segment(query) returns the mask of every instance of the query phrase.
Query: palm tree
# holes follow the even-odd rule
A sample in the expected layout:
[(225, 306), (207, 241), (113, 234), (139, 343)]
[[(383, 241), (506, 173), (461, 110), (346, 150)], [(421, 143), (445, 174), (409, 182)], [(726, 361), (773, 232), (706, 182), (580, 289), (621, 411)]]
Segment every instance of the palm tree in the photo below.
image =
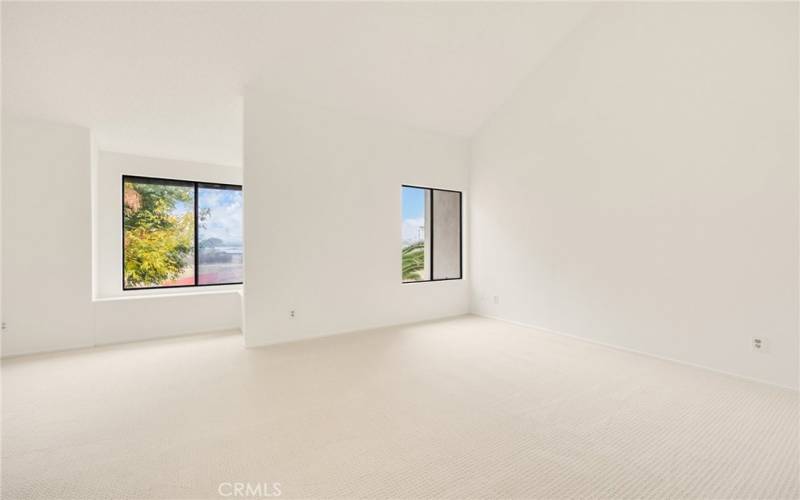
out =
[(402, 249), (402, 276), (404, 281), (414, 281), (420, 279), (420, 273), (424, 268), (424, 242), (417, 242), (407, 246)]

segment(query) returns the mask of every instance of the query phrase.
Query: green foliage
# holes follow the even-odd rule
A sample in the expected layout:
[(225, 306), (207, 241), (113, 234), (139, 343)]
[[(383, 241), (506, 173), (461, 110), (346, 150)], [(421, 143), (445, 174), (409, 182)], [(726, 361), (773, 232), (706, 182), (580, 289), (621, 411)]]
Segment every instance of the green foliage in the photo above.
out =
[(157, 286), (165, 281), (179, 278), (188, 266), (189, 259), (193, 250), (194, 228), (193, 211), (189, 210), (182, 214), (175, 214), (175, 208), (181, 203), (193, 203), (193, 189), (179, 186), (126, 182), (124, 186), (124, 248), (125, 260), (124, 279), (127, 287)]
[(402, 249), (402, 279), (405, 281), (415, 281), (421, 279), (421, 273), (424, 268), (424, 242), (418, 242), (407, 246)]

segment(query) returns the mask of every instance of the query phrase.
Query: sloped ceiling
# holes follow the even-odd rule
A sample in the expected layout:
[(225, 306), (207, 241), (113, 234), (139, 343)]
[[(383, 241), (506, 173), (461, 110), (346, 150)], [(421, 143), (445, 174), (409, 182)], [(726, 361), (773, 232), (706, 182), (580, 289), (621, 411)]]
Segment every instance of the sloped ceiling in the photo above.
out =
[(3, 108), (9, 111), (91, 127), (99, 148), (241, 166), (242, 96), (244, 86), (253, 82), (279, 92), (355, 112), (454, 135), (468, 136), (509, 97), (515, 88), (588, 13), (588, 5), (570, 3), (137, 3), (2, 3)]

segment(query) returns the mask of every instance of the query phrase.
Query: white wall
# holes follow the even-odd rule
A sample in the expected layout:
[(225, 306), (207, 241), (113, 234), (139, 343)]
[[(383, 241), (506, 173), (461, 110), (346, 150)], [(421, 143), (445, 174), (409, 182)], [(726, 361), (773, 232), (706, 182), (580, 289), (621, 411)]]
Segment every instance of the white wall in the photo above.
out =
[(240, 182), (241, 169), (107, 153), (93, 154), (89, 129), (3, 115), (3, 266), (6, 271), (2, 285), (3, 311), (8, 328), (2, 335), (3, 356), (7, 356), (140, 340), (209, 331), (236, 329), (241, 325), (241, 287), (222, 287), (121, 293), (121, 244), (120, 185), (122, 173), (226, 182)]
[(245, 289), (245, 342), (253, 346), (379, 326), (461, 314), (468, 311), (468, 281), (401, 284), (401, 184), (406, 184), (466, 190), (468, 145), (465, 141), (262, 94), (252, 90), (245, 93), (245, 127), (244, 152), (246, 268)]
[[(508, 319), (790, 387), (798, 387), (798, 45), (797, 4), (755, 4), (633, 3), (600, 6), (537, 70), (475, 138), (471, 176), (473, 308), (477, 313)], [(753, 353), (750, 340), (754, 335), (768, 338), (768, 354)]]
[[(132, 175), (182, 180), (236, 184), (242, 184), (242, 168), (236, 167), (140, 156), (104, 151), (98, 153), (97, 194), (97, 252), (96, 256), (98, 275), (96, 294), (97, 298), (143, 295), (185, 294), (189, 289), (137, 290), (122, 290), (122, 282), (121, 180), (123, 175)], [(220, 291), (241, 289), (241, 285), (234, 285), (191, 290)]]
[(91, 289), (90, 144), (90, 131), (85, 128), (23, 119), (2, 114), (3, 149), (2, 154), (3, 279), (2, 286), (3, 313), (7, 328), (2, 337), (3, 356), (93, 345)]
[[(241, 285), (153, 290), (122, 290), (121, 180), (123, 175), (130, 175), (233, 184), (242, 184), (242, 168), (236, 167), (101, 151), (98, 154), (96, 182), (97, 216), (97, 288), (95, 292), (95, 327), (97, 344), (107, 344), (211, 331), (239, 329), (241, 325)], [(139, 318), (133, 323), (130, 318)]]
[(208, 292), (203, 291), (172, 294), (99, 299), (94, 301), (94, 325), (97, 345), (110, 344), (198, 333), (239, 329), (241, 324), (242, 310), (241, 292), (234, 290)]

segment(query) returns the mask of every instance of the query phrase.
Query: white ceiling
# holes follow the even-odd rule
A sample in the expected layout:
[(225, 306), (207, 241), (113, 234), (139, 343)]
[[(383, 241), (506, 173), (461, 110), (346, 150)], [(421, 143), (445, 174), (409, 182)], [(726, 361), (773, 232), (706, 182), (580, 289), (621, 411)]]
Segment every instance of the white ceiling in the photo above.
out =
[(520, 82), (587, 13), (588, 5), (569, 3), (147, 3), (2, 3), (3, 107), (10, 111), (91, 127), (101, 149), (241, 166), (242, 97), (244, 85), (256, 81), (278, 92), (367, 115), (452, 134), (469, 136), (506, 100)]

